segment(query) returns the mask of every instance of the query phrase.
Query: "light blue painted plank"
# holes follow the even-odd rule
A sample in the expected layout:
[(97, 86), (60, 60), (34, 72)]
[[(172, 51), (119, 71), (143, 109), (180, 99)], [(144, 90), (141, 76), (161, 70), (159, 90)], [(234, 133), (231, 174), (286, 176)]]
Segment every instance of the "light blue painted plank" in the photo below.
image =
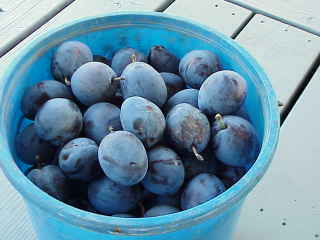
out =
[(320, 151), (320, 142), (318, 138), (320, 131), (320, 103), (319, 99), (320, 79), (320, 68), (312, 79), (285, 121), (281, 129), (280, 141), (276, 155), (268, 171), (263, 179), (249, 196), (245, 202), (237, 232), (235, 240), (268, 240), (272, 239), (277, 240), (291, 239), (289, 240), (314, 239), (318, 239), (316, 236), (320, 237), (320, 205), (319, 176), (320, 163), (319, 159)]
[(234, 35), (239, 29), (250, 17), (252, 13), (250, 11), (227, 2), (222, 0), (215, 0), (211, 1), (207, 0), (200, 0), (196, 1), (190, 0), (177, 0), (169, 6), (165, 12), (166, 13), (188, 18), (206, 25), (215, 29), (229, 36)]
[(279, 100), (283, 102), (286, 106), (298, 87), (303, 81), (306, 75), (317, 58), (320, 52), (320, 37), (261, 15), (256, 15), (241, 32), (235, 40), (241, 44), (244, 47), (255, 57), (265, 70), (269, 76), (278, 96)]
[[(139, 11), (153, 11), (163, 8), (168, 2), (168, 0), (155, 0), (151, 1), (145, 0), (113, 0), (109, 1), (103, 0), (95, 0), (93, 5), (93, 1), (81, 0), (77, 0), (70, 5), (47, 23), (19, 44), (12, 50), (0, 59), (0, 80), (3, 73), (10, 62), (14, 61), (15, 57), (24, 46), (37, 37), (48, 30), (68, 22), (79, 18), (118, 11), (132, 10)], [(12, 187), (0, 170), (0, 208), (1, 212), (0, 217), (0, 240), (37, 240), (33, 230), (22, 199), (18, 193)]]
[(64, 7), (72, 2), (74, 0), (48, 0), (44, 1), (38, 0), (0, 0), (0, 6), (2, 10), (0, 13), (0, 20), (1, 24), (0, 31), (0, 56), (4, 54), (20, 41), (26, 37), (33, 31), (38, 27), (42, 25), (51, 18), (51, 16), (60, 11)]
[(252, 10), (258, 13), (275, 18), (291, 25), (293, 25), (306, 30), (315, 34), (320, 35), (320, 15), (319, 17), (320, 1), (318, 0), (307, 0), (309, 1), (301, 0), (265, 0), (267, 1), (259, 0), (225, 0), (231, 2)]

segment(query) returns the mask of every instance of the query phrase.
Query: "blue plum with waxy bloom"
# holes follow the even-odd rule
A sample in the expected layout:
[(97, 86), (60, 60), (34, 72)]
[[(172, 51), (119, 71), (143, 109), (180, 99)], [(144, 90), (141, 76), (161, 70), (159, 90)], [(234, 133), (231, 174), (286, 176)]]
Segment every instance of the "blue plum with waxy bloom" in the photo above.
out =
[(141, 199), (141, 191), (138, 185), (134, 186), (125, 186), (112, 181), (107, 176), (102, 178), (94, 181), (89, 184), (88, 191), (88, 197), (89, 201), (93, 207), (101, 213), (109, 215), (117, 214), (122, 213), (126, 213), (135, 207)]
[(159, 107), (150, 101), (141, 97), (135, 96), (136, 97), (131, 97), (125, 100), (121, 107), (121, 111), (120, 116), (121, 123), (124, 130), (134, 133), (145, 145), (148, 148), (152, 147), (161, 140), (166, 126), (165, 118)]
[(148, 167), (148, 159), (146, 151), (141, 141), (133, 134), (127, 131), (116, 131), (106, 136), (102, 141), (99, 147), (98, 154), (99, 160), (101, 167), (104, 172), (111, 180), (123, 185), (129, 186), (134, 185), (140, 182), (144, 177), (147, 171)]
[(217, 57), (214, 53), (207, 50), (193, 50), (185, 55), (181, 60), (179, 66), (179, 74), (183, 77), (186, 84), (187, 85), (193, 88), (199, 89), (204, 81), (213, 73), (219, 71), (219, 62)]
[(260, 148), (258, 137), (254, 127), (246, 120), (240, 117), (236, 116), (229, 115), (229, 116), (220, 117), (215, 120), (212, 127), (212, 139), (213, 149), (218, 160), (222, 162), (227, 165), (237, 167), (243, 167), (254, 162), (258, 156)]
[(247, 95), (247, 85), (245, 80), (237, 73), (233, 71), (224, 70), (214, 73), (207, 78), (201, 87), (199, 93), (198, 102), (200, 110), (209, 115), (214, 115), (218, 113), (224, 115), (231, 114), (239, 110), (244, 102)]

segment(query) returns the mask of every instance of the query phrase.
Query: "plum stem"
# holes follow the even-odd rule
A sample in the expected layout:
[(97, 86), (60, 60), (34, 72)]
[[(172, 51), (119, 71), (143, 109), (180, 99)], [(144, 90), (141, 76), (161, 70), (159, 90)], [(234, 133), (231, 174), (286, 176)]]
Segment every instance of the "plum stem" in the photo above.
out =
[(112, 133), (114, 132), (114, 130), (113, 126), (109, 126), (108, 129), (109, 132)]
[(278, 107), (283, 107), (284, 105), (284, 103), (279, 100), (278, 101)]
[(134, 54), (130, 56), (131, 61), (132, 63), (137, 62), (137, 56)]
[(70, 86), (71, 85), (71, 81), (67, 79), (69, 78), (65, 77), (64, 80), (64, 81), (67, 86)]
[(204, 160), (203, 156), (200, 155), (196, 149), (196, 148), (193, 144), (192, 149), (192, 150), (196, 158), (200, 161), (204, 161)]
[(114, 81), (118, 81), (125, 80), (125, 78), (120, 76), (121, 77), (115, 77), (111, 80)]
[(226, 123), (223, 121), (223, 119), (222, 115), (218, 113), (218, 114), (215, 115), (215, 120), (219, 122), (221, 130), (222, 129), (226, 129), (227, 127)]

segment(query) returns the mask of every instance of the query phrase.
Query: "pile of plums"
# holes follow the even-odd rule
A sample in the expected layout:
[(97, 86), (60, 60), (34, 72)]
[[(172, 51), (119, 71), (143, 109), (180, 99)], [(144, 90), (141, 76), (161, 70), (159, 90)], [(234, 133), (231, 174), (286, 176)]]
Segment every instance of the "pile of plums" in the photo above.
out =
[(164, 46), (153, 46), (147, 55), (134, 48), (124, 48), (115, 52), (111, 60), (99, 55), (93, 55), (89, 47), (83, 43), (76, 41), (66, 41), (57, 48), (51, 60), (51, 68), (54, 79), (41, 81), (27, 89), (22, 97), (21, 108), (24, 116), (34, 122), (19, 132), (16, 138), (16, 150), (21, 161), (31, 166), (25, 174), (38, 187), (53, 197), (77, 208), (101, 214), (122, 217), (152, 217), (169, 214), (192, 208), (218, 196), (240, 179), (254, 162), (259, 154), (260, 146), (256, 132), (243, 106), (247, 95), (247, 84), (245, 79), (236, 72), (222, 69), (217, 54), (207, 50), (192, 50), (179, 59)]

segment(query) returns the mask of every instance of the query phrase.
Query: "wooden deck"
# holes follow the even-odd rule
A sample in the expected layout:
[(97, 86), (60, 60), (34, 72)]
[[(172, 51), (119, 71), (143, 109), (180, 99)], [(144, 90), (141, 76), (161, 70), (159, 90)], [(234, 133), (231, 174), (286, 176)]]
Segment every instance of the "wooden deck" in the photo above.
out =
[[(0, 0), (0, 79), (7, 66), (25, 45), (47, 30), (78, 18), (117, 11), (129, 10), (148, 11), (162, 11), (169, 14), (186, 17), (214, 28), (234, 39), (248, 50), (264, 67), (270, 78), (279, 98), (284, 104), (281, 112), (283, 123), (281, 130), (279, 147), (274, 159), (266, 175), (246, 200), (235, 236), (235, 240), (282, 240), (286, 239), (295, 240), (320, 238), (320, 192), (317, 186), (320, 163), (317, 156), (320, 151), (317, 135), (320, 130), (320, 121), (318, 93), (320, 88), (320, 31), (319, 0), (291, 0), (281, 1), (271, 0), (267, 1), (259, 0), (200, 0), (196, 1), (188, 0), (93, 0), (55, 0)], [(33, 230), (22, 199), (6, 179), (0, 169), (0, 240), (36, 240)]]

